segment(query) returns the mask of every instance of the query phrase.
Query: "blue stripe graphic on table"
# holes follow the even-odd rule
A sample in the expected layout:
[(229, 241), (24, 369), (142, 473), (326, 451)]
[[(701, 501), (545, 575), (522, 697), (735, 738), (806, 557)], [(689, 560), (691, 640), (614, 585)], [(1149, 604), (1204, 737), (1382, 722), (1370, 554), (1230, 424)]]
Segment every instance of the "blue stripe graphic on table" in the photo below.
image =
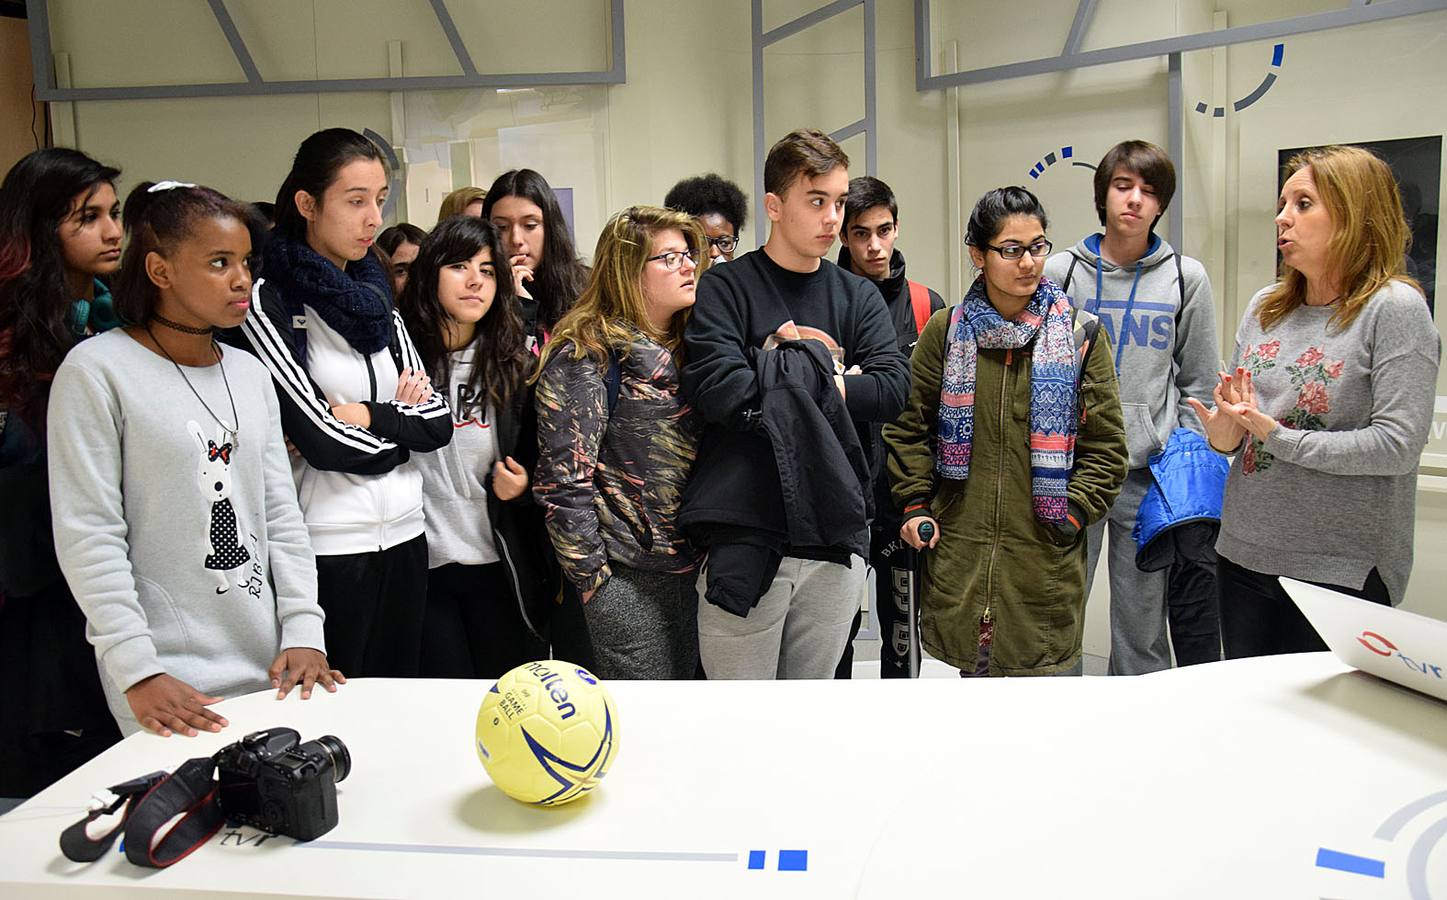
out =
[[(742, 854), (727, 852), (657, 851), (637, 850), (602, 850), (551, 848), (467, 846), (358, 841), (319, 840), (307, 842), (297, 841), (293, 846), (307, 849), (502, 857), (592, 860), (611, 860), (677, 862), (737, 862)], [(789, 849), (777, 851), (777, 872), (796, 871), (808, 871), (808, 850)], [(751, 870), (766, 870), (768, 851), (751, 849), (747, 854), (747, 868)]]
[(1377, 878), (1385, 878), (1385, 861), (1369, 858), (1323, 848), (1319, 848), (1316, 860), (1317, 867)]

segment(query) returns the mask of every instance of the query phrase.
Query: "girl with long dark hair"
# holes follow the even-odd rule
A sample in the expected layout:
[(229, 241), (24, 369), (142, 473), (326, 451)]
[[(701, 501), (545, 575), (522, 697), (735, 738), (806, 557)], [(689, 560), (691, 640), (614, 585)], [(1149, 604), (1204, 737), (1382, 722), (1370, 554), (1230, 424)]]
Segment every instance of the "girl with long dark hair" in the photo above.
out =
[(482, 218), (489, 220), (501, 233), (513, 272), (524, 327), (536, 352), (550, 339), (552, 329), (576, 301), (588, 282), (588, 268), (578, 257), (572, 234), (554, 192), (542, 175), (530, 168), (504, 172), (491, 185), (484, 200)]
[(303, 513), (317, 557), (320, 603), (327, 612), (327, 644), (334, 664), (353, 675), (403, 677), (418, 674), (427, 564), (421, 473), (409, 460), (413, 452), (431, 452), (447, 444), (454, 431), (444, 397), (432, 390), (420, 358), (392, 301), (389, 275), (371, 250), (388, 190), (388, 175), (379, 148), (357, 132), (336, 128), (317, 132), (302, 142), (276, 200), (277, 221), (263, 254), (264, 277), (256, 283), (253, 308), (239, 331), (239, 341), (263, 361), (276, 384), (284, 432), (301, 457), (294, 466)]
[(106, 281), (119, 268), (122, 231), (114, 183), (120, 172), (72, 149), (52, 148), (33, 152), (15, 164), (0, 184), (0, 498), (0, 669), (9, 696), (0, 709), (0, 796), (30, 796), (120, 739), (105, 704), (91, 651), (84, 638), (84, 620), (58, 567), (51, 527), (45, 431), (51, 380), (67, 352), (83, 339), (117, 324)]
[(532, 367), (500, 237), (488, 221), (461, 214), (443, 221), (423, 240), (399, 306), (427, 370), (433, 373), (453, 412), (454, 437), (447, 448), (417, 457), (423, 480), (430, 569), (422, 673), (431, 677), (495, 677), (522, 663), (546, 656), (547, 610), (559, 584), (551, 561), (541, 514), (528, 489), (536, 454), (536, 423), (527, 376)]
[(296, 498), (275, 398), (260, 363), (243, 352), (222, 353), (215, 330), (240, 325), (251, 303), (249, 210), (210, 189), (163, 181), (138, 185), (126, 202), (130, 240), (116, 293), (118, 310), (128, 325), (77, 346), (56, 374), (49, 425), (55, 533), (60, 563), (86, 618), (112, 712), (124, 733), (147, 729), (163, 736), (221, 730), (228, 722), (208, 706), (228, 697), (273, 687), (281, 698), (299, 684), (306, 699), (316, 683), (332, 691), (343, 678), (326, 662), (313, 556)]

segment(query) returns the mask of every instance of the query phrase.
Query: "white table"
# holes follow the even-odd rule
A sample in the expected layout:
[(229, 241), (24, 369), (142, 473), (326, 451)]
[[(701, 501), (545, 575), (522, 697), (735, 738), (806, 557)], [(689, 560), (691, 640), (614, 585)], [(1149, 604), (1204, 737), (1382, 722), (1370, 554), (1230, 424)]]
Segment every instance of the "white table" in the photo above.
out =
[[(195, 739), (133, 736), (0, 820), (0, 897), (264, 895), (546, 897), (1156, 897), (1447, 898), (1447, 705), (1349, 670), (1327, 653), (1216, 664), (1138, 678), (736, 683), (612, 683), (622, 737), (617, 763), (595, 795), (565, 808), (539, 810), (513, 802), (490, 784), (472, 749), (474, 715), (487, 684), (461, 681), (354, 680), (336, 694), (278, 703), (265, 693), (225, 702), (230, 729)], [(170, 870), (138, 870), (117, 851), (89, 867), (64, 861), (56, 841), (95, 789), (214, 750), (252, 730), (285, 724), (309, 738), (336, 733), (352, 749), (353, 771), (340, 788), (341, 825), (312, 845), (227, 830)], [(884, 784), (879, 775), (887, 758), (901, 762), (901, 774)], [(786, 870), (800, 857), (779, 851), (807, 851), (805, 871)]]

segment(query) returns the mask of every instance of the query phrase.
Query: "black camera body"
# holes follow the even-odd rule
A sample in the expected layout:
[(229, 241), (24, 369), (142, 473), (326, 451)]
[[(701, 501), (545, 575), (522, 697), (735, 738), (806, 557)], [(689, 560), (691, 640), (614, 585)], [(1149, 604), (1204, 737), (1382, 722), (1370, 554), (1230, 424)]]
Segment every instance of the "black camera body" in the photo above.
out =
[(219, 805), (227, 818), (270, 833), (290, 836), (302, 841), (311, 841), (331, 830), (338, 822), (336, 784), (348, 776), (352, 762), (345, 744), (331, 734), (303, 744), (297, 731), (279, 727), (246, 735), (242, 740), (221, 749), (213, 756), (219, 779)]

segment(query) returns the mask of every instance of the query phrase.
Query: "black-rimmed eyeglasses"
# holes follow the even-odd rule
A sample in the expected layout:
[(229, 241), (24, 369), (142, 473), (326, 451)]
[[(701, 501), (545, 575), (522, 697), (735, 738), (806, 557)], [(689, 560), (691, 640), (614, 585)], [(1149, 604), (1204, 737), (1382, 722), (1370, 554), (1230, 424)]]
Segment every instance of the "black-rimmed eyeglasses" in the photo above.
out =
[(697, 256), (694, 250), (686, 251), (673, 251), (645, 258), (645, 262), (659, 260), (663, 262), (666, 269), (673, 271), (678, 270), (682, 264), (682, 260), (686, 258), (690, 263), (697, 264)]
[(738, 244), (738, 237), (729, 235), (721, 235), (715, 237), (707, 238), (707, 242), (710, 246), (718, 248), (722, 253), (727, 254), (732, 253)]
[(1053, 245), (1049, 240), (1041, 240), (1029, 245), (1013, 244), (1002, 246), (987, 245), (988, 249), (997, 252), (1004, 260), (1018, 260), (1028, 252), (1033, 258), (1042, 258), (1049, 255)]

